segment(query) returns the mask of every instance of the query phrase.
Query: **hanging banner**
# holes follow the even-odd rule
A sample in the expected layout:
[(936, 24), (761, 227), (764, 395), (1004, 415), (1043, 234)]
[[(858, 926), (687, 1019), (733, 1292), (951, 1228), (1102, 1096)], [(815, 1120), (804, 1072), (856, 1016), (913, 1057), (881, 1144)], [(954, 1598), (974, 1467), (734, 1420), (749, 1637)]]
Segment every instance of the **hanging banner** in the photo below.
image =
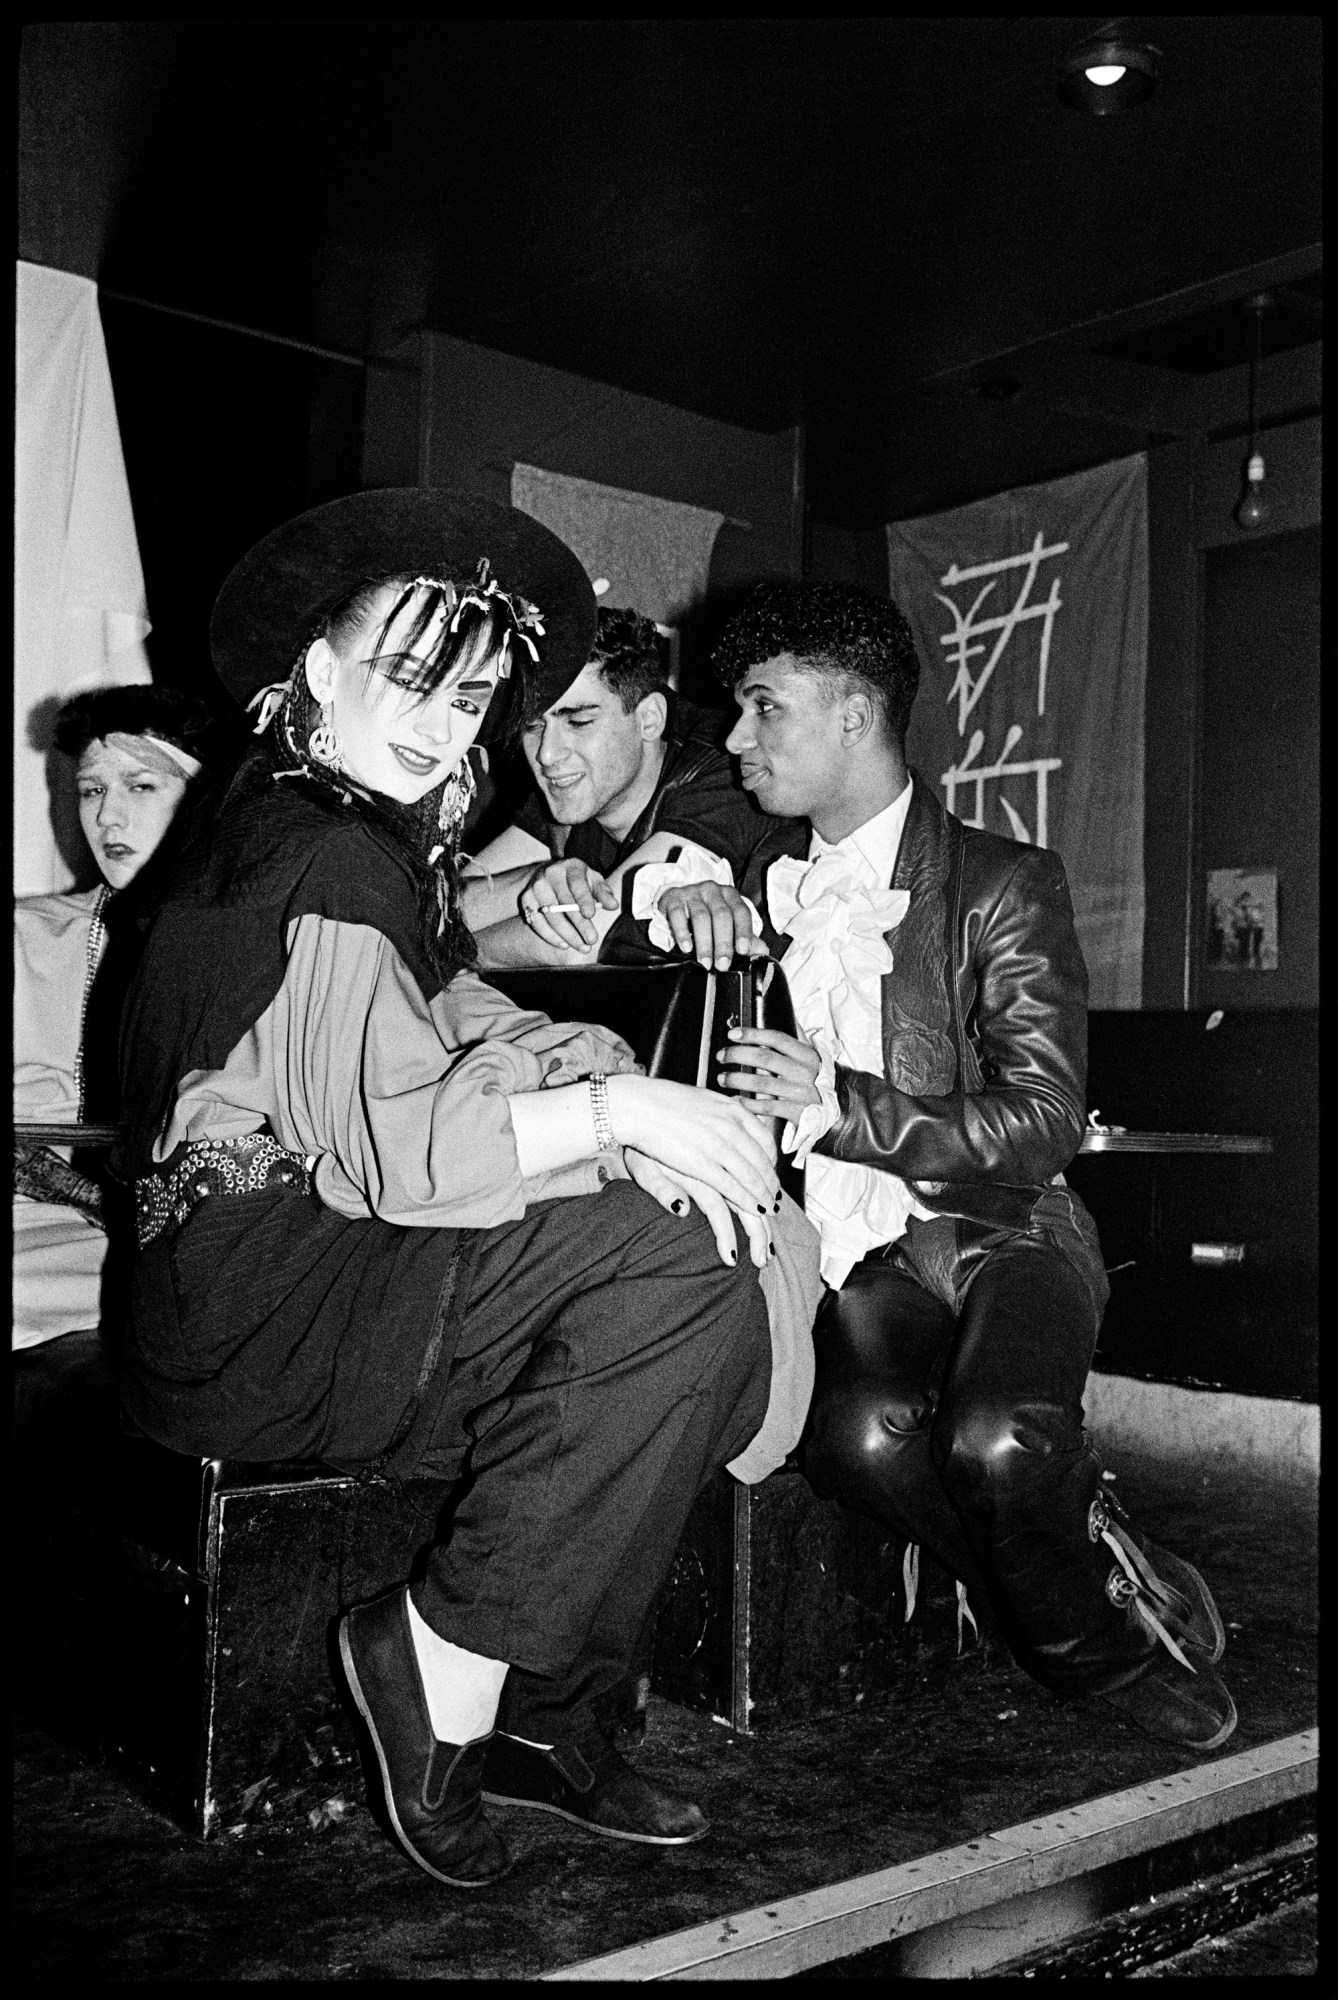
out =
[(1094, 1008), (1137, 1008), (1142, 1001), (1144, 725), (1148, 591), (1146, 459), (1140, 455), (1059, 480), (1005, 493), (959, 509), (887, 526), (891, 594), (913, 627), (923, 673), (908, 736), (909, 760), (966, 824), (1057, 851), (1065, 862)]
[(725, 518), (720, 513), (518, 463), (512, 469), (511, 504), (549, 526), (580, 557), (593, 583), (608, 585), (599, 593), (601, 604), (633, 609), (664, 627), (674, 627), (705, 595), (714, 543)]

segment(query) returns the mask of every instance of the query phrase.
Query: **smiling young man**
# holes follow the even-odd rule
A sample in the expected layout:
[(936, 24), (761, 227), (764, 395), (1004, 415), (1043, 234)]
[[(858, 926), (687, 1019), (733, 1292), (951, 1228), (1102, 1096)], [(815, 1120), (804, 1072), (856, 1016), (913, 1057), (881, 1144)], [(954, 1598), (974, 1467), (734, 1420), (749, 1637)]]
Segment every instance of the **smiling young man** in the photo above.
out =
[[(1199, 1573), (1133, 1530), (1082, 1427), (1082, 1395), (1108, 1290), (1092, 1219), (1062, 1178), (1085, 1129), (1086, 977), (1062, 863), (1055, 854), (964, 825), (906, 765), (905, 735), (920, 672), (909, 627), (894, 603), (839, 586), (762, 586), (726, 628), (715, 660), (742, 713), (726, 743), (759, 805), (790, 822), (756, 850), (742, 887), (765, 915), (765, 941), (784, 966), (802, 1041), (765, 1030), (732, 1031), (719, 1079), (760, 1114), (786, 1118), (785, 1146), (806, 1164), (806, 1209), (820, 1231), (826, 1291), (815, 1329), (817, 1379), (801, 1460), (813, 1486), (930, 1550), (973, 1591), (987, 1593), (1020, 1665), (1061, 1695), (1102, 1694), (1148, 1731), (1200, 1752), (1224, 1742), (1236, 1724), (1234, 1703), (1214, 1669), (1226, 1635)], [(661, 902), (680, 914), (695, 892), (671, 888)]]
[(559, 700), (528, 720), (521, 742), (535, 786), (508, 827), (475, 859), (463, 882), (463, 913), (477, 936), (482, 967), (577, 964), (612, 955), (648, 956), (644, 929), (623, 911), (623, 881), (635, 871), (655, 864), (659, 884), (714, 877), (699, 899), (697, 933), (682, 936), (708, 962), (718, 955), (709, 911), (726, 909), (718, 886), (737, 881), (753, 848), (771, 825), (743, 791), (719, 742), (721, 717), (676, 701), (667, 683), (656, 626), (630, 610), (604, 609), (592, 658)]

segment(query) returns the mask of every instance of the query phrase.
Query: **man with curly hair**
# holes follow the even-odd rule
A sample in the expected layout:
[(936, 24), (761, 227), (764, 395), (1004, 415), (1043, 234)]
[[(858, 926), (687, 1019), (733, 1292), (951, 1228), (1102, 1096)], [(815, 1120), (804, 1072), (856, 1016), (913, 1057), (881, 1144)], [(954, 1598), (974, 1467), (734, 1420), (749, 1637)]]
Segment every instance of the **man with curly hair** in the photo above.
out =
[(568, 966), (599, 959), (641, 959), (658, 954), (632, 913), (633, 880), (640, 872), (642, 902), (671, 882), (706, 884), (695, 905), (696, 921), (681, 918), (676, 942), (708, 965), (733, 955), (733, 907), (719, 892), (740, 880), (749, 854), (772, 823), (742, 789), (721, 744), (722, 717), (678, 701), (668, 682), (666, 648), (656, 625), (629, 609), (601, 609), (595, 651), (574, 684), (548, 709), (527, 717), (521, 741), (534, 785), (509, 826), (474, 859), (463, 883), (463, 913), (478, 938), (482, 967)]
[[(762, 1029), (730, 1030), (718, 1080), (760, 1115), (787, 1120), (782, 1144), (806, 1167), (806, 1209), (820, 1231), (825, 1292), (814, 1329), (818, 1375), (800, 1460), (813, 1487), (932, 1552), (971, 1594), (988, 1598), (1019, 1664), (1060, 1695), (1102, 1695), (1147, 1731), (1199, 1752), (1230, 1736), (1237, 1711), (1215, 1668), (1226, 1638), (1208, 1587), (1191, 1565), (1151, 1543), (1129, 1521), (1083, 1428), (1082, 1396), (1108, 1289), (1093, 1221), (1062, 1175), (1084, 1133), (1087, 979), (1060, 857), (963, 824), (907, 766), (904, 741), (920, 672), (910, 628), (895, 604), (852, 588), (763, 585), (726, 628), (715, 661), (741, 712), (727, 742), (757, 803), (787, 823), (756, 849), (741, 887), (758, 909), (766, 947), (783, 962), (801, 1038)], [(679, 885), (660, 896), (661, 915), (682, 917), (696, 891)]]

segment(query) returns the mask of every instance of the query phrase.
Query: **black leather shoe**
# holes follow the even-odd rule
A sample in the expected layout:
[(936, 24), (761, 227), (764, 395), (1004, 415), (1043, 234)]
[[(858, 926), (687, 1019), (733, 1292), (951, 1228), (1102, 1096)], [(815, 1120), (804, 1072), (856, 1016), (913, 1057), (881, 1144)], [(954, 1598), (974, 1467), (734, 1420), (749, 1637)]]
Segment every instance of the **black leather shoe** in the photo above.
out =
[(710, 1823), (696, 1805), (644, 1779), (611, 1745), (602, 1747), (590, 1762), (576, 1746), (560, 1744), (546, 1751), (498, 1731), (489, 1742), (483, 1768), (482, 1797), (491, 1804), (524, 1807), (549, 1812), (611, 1838), (660, 1845), (688, 1844), (705, 1836)]
[(1183, 1647), (1191, 1672), (1168, 1654), (1161, 1654), (1148, 1671), (1123, 1687), (1107, 1692), (1103, 1698), (1151, 1736), (1203, 1754), (1217, 1748), (1230, 1738), (1237, 1725), (1237, 1711), (1232, 1698), (1207, 1653), (1190, 1644)]
[(408, 1857), (438, 1881), (460, 1888), (479, 1888), (502, 1879), (511, 1864), (505, 1846), (482, 1812), (480, 1781), (490, 1736), (460, 1746), (439, 1740), (433, 1735), (408, 1620), (406, 1587), (351, 1611), (339, 1623), (339, 1649), (352, 1696), (368, 1727), (379, 1765), (389, 1819)]

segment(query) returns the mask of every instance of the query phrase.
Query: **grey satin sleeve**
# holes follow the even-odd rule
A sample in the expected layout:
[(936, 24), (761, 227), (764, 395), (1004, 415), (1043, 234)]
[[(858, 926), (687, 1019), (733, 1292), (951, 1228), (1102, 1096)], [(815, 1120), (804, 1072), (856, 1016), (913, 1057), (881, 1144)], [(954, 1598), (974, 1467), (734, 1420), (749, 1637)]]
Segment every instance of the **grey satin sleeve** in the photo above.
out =
[(530, 1199), (597, 1191), (600, 1183), (594, 1158), (526, 1183), (520, 1173), (507, 1097), (571, 1080), (592, 1068), (620, 1066), (616, 1036), (527, 1014), (467, 974), (429, 1004), (393, 947), (377, 929), (306, 915), (293, 922), (284, 980), (273, 1003), (218, 1070), (184, 1077), (172, 1119), (156, 1151), (161, 1159), (184, 1139), (238, 1136), (266, 1121), (281, 1145), (314, 1158), (316, 1192), (335, 1211), (411, 1226), (485, 1227), (521, 1217)]

